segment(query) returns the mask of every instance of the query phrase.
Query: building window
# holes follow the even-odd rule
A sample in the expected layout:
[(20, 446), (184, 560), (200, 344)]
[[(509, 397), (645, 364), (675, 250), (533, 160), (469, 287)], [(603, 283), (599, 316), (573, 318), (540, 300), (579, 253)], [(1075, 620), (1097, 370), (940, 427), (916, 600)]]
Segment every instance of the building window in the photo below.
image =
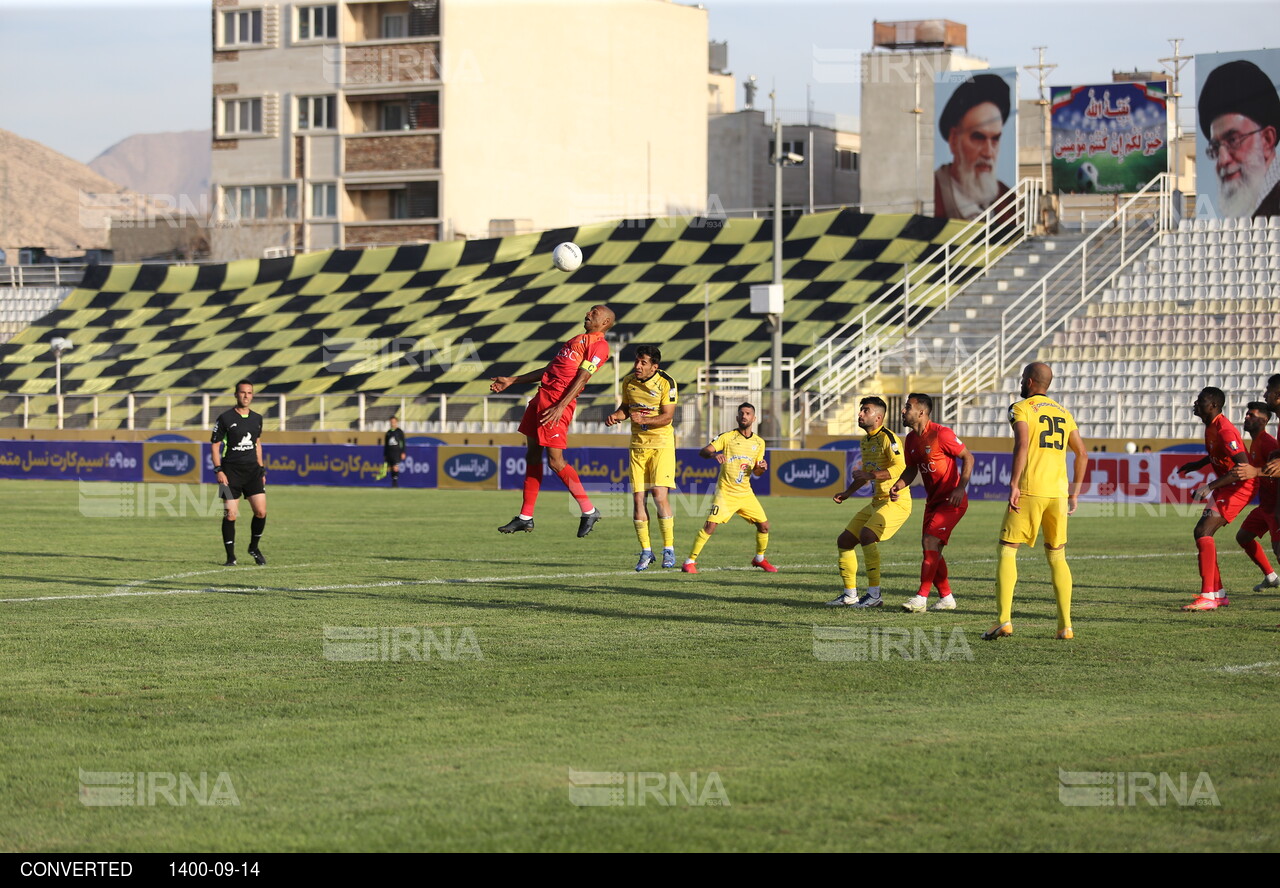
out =
[(404, 102), (384, 102), (379, 105), (379, 130), (390, 131), (409, 129), (408, 103)]
[(337, 5), (326, 5), (324, 6), (306, 6), (298, 8), (298, 36), (300, 40), (321, 39), (334, 39), (338, 38), (337, 23)]
[(254, 186), (229, 187), (224, 190), (224, 201), (223, 212), (225, 217), (241, 221), (292, 219), (298, 218), (297, 185), (260, 185)]
[(416, 129), (436, 129), (440, 127), (438, 93), (426, 93), (415, 96), (409, 101), (384, 102), (379, 104), (378, 119), (378, 127), (380, 131), (394, 131)]
[(436, 218), (438, 214), (438, 182), (409, 182), (405, 188), (390, 191), (390, 219), (407, 219)]
[(262, 32), (262, 10), (256, 10), (223, 12), (223, 46), (259, 45), (263, 43)]
[(844, 149), (836, 148), (837, 162), (836, 168), (840, 171), (853, 172), (858, 172), (858, 153), (849, 149)]
[(407, 16), (404, 14), (384, 14), (382, 18), (381, 35), (382, 39), (395, 39), (404, 38), (407, 34)]
[(229, 136), (251, 134), (259, 134), (263, 133), (262, 116), (262, 99), (258, 98), (247, 99), (224, 100), (223, 135)]
[(439, 7), (438, 0), (411, 0), (410, 5), (408, 27), (410, 37), (422, 37), (439, 36)]
[[(803, 165), (807, 152), (807, 140), (801, 140), (799, 141), (783, 141), (781, 144), (782, 153), (784, 157), (790, 154), (797, 155), (803, 159), (794, 165)], [(772, 159), (773, 144), (771, 141), (769, 145)]]
[(303, 96), (298, 99), (298, 130), (331, 130), (337, 128), (336, 107), (336, 98), (333, 94), (325, 96)]
[(337, 183), (317, 183), (312, 185), (312, 198), (310, 215), (315, 218), (336, 218), (338, 214), (337, 207)]

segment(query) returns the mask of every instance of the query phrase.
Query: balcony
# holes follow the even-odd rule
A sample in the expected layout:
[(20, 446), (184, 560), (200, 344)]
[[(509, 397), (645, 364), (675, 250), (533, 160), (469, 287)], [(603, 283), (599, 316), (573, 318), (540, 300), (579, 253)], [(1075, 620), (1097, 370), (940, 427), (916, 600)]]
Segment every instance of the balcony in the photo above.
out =
[(394, 85), (403, 86), (440, 82), (439, 45), (437, 40), (429, 39), (356, 45), (347, 45), (343, 50), (340, 79), (344, 89), (378, 88)]

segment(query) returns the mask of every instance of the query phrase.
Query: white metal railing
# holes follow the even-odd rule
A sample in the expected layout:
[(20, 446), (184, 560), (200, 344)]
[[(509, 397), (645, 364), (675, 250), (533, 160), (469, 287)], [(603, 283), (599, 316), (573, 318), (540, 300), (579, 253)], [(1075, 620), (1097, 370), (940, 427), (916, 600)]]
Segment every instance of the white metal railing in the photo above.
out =
[(1027, 238), (1035, 226), (1041, 186), (1040, 180), (1024, 179), (979, 217), (915, 263), (889, 291), (795, 360), (792, 382), (790, 437), (795, 437), (842, 400), (860, 381), (878, 371), (882, 354), (904, 338), (911, 325), (944, 308), (971, 283), (986, 274), (995, 261)]
[(89, 266), (82, 264), (37, 264), (35, 265), (0, 265), (0, 287), (73, 287), (78, 286)]
[[(1012, 372), (1101, 291), (1114, 284), (1115, 278), (1173, 224), (1171, 178), (1163, 173), (1121, 205), (1117, 211), (1001, 312), (1000, 332), (945, 378), (942, 393), (981, 391)], [(964, 400), (948, 396), (942, 422), (958, 422), (963, 418)]]

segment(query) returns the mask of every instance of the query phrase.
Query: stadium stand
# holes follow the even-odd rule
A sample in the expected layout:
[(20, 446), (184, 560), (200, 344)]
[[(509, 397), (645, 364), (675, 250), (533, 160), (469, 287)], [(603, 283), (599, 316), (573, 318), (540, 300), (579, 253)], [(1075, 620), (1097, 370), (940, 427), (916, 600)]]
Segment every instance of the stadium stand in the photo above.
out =
[[(1166, 232), (1138, 263), (1138, 271), (1118, 277), (1116, 288), (1104, 290), (1099, 301), (1077, 317), (1037, 357), (1055, 368), (1054, 395), (1072, 407), (1086, 435), (1122, 438), (1196, 438), (1201, 424), (1191, 415), (1191, 401), (1202, 386), (1218, 386), (1228, 395), (1230, 416), (1260, 396), (1265, 378), (1280, 369), (1280, 343), (1276, 335), (1277, 307), (1280, 303), (1280, 217), (1249, 219), (1182, 219), (1176, 231)], [(1006, 378), (999, 389), (980, 398), (964, 417), (963, 433), (970, 436), (1007, 435), (1006, 408), (1017, 388), (1017, 379)]]
[[(67, 427), (124, 427), (127, 392), (133, 417), (157, 416), (163, 403), (167, 423), (200, 424), (197, 392), (224, 394), (240, 377), (254, 378), (261, 398), (289, 394), (290, 428), (309, 428), (321, 410), (314, 396), (350, 394), (326, 415), (331, 428), (351, 421), (358, 393), (393, 393), (399, 396), (476, 395), (475, 401), (447, 419), (474, 422), (489, 376), (523, 373), (543, 365), (556, 344), (579, 330), (586, 306), (606, 302), (618, 312), (618, 327), (635, 341), (661, 344), (666, 368), (677, 379), (692, 380), (703, 361), (703, 299), (711, 297), (711, 358), (717, 364), (745, 364), (769, 353), (769, 332), (763, 318), (749, 311), (749, 285), (772, 280), (770, 220), (639, 219), (488, 240), (319, 253), (207, 266), (121, 266), (94, 268), (60, 306), (0, 347), (0, 394), (26, 397), (23, 410), (39, 416), (53, 413), (54, 364), (47, 342), (54, 336), (73, 337), (77, 348), (63, 358), (63, 393), (69, 395)], [(810, 346), (885, 293), (903, 273), (903, 263), (924, 263), (932, 249), (965, 229), (965, 223), (907, 215), (871, 215), (839, 211), (785, 218), (783, 247), (787, 308), (784, 354), (789, 358)], [(584, 267), (567, 276), (553, 269), (549, 256), (557, 242), (578, 242), (585, 254)], [(455, 365), (420, 360), (452, 348), (473, 362)], [(6, 425), (28, 421), (7, 401)]]

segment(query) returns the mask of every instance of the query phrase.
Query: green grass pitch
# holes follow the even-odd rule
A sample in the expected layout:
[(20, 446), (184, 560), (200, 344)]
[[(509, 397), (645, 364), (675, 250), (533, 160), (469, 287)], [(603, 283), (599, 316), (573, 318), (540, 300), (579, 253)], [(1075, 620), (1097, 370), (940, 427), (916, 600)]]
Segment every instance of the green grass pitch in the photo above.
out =
[[(13, 851), (543, 850), (880, 851), (1280, 851), (1280, 650), (1280, 593), (1251, 593), (1260, 575), (1224, 531), (1218, 545), (1231, 608), (1213, 613), (1180, 613), (1199, 588), (1188, 513), (1102, 517), (1098, 508), (1072, 519), (1068, 552), (1075, 580), (1074, 642), (1056, 641), (1050, 577), (1041, 551), (1022, 550), (1012, 638), (985, 644), (977, 636), (993, 623), (995, 544), (1002, 504), (974, 503), (947, 551), (959, 611), (913, 615), (898, 609), (917, 584), (921, 511), (883, 548), (886, 607), (869, 613), (821, 606), (839, 590), (833, 541), (858, 506), (819, 499), (768, 499), (773, 576), (748, 568), (754, 534), (741, 520), (720, 529), (703, 552), (699, 575), (633, 568), (637, 546), (625, 504), (581, 541), (567, 494), (544, 493), (534, 534), (497, 535), (519, 505), (519, 494), (375, 489), (271, 488), (265, 567), (247, 566), (248, 509), (238, 523), (240, 567), (223, 569), (216, 517), (84, 518), (75, 482), (0, 482), (0, 502), (8, 519), (0, 556), (0, 713), (0, 850)], [(123, 772), (133, 803), (88, 806), (83, 772)], [(683, 561), (704, 504), (677, 501), (677, 552)], [(211, 804), (190, 786), (224, 774), (236, 804)], [(571, 784), (570, 771), (621, 774), (616, 795), (596, 785)], [(1083, 790), (1062, 772), (1098, 772), (1114, 782)], [(334, 630), (356, 627), (373, 633), (364, 648)], [(172, 800), (162, 792), (171, 776), (183, 791)], [(1197, 797), (1181, 805), (1176, 781)]]

